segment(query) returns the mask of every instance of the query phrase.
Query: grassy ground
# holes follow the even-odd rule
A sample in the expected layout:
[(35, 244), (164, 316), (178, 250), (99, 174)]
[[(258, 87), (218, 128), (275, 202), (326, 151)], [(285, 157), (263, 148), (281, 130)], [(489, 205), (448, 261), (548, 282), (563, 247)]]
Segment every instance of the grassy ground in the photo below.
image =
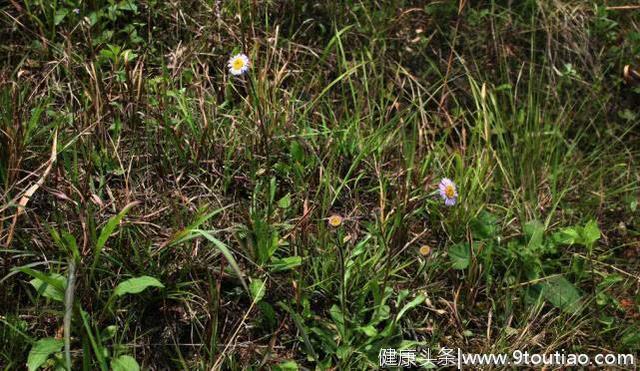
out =
[[(29, 367), (88, 369), (175, 369), (310, 368), (359, 369), (377, 367), (380, 348), (462, 348), (465, 352), (596, 353), (636, 353), (640, 347), (640, 168), (639, 85), (623, 81), (623, 66), (637, 64), (640, 51), (640, 11), (621, 1), (430, 1), (346, 2), (219, 1), (13, 0), (0, 4), (0, 343), (0, 365), (8, 370)], [(236, 78), (228, 73), (226, 62), (237, 51), (249, 55), (249, 73)], [(438, 194), (438, 183), (445, 177), (456, 181), (460, 198), (449, 208)], [(328, 223), (331, 215), (343, 217), (338, 227)]]

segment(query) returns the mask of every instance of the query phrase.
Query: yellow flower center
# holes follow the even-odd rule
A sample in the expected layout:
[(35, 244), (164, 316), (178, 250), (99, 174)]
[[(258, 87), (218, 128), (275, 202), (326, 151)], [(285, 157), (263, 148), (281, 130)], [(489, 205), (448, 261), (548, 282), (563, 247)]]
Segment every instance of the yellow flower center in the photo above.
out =
[(453, 198), (455, 195), (455, 189), (453, 185), (447, 185), (444, 192), (447, 197), (449, 198)]
[(338, 215), (334, 215), (329, 218), (329, 224), (334, 227), (337, 227), (341, 225), (342, 223), (342, 217)]
[(430, 254), (431, 250), (431, 249), (428, 245), (424, 245), (420, 247), (419, 251), (421, 255), (426, 256)]
[(242, 58), (236, 58), (232, 63), (233, 68), (237, 70), (242, 69), (240, 68), (244, 67), (245, 63)]

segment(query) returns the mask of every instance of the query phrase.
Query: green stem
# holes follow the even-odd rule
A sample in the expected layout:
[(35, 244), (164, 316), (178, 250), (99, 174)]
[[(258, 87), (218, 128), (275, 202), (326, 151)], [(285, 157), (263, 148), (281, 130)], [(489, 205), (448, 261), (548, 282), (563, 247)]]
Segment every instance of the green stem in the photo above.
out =
[(73, 307), (76, 273), (76, 264), (74, 259), (72, 258), (69, 263), (68, 267), (69, 271), (68, 274), (67, 287), (65, 291), (65, 312), (63, 322), (65, 356), (66, 366), (67, 370), (72, 370), (71, 355), (70, 351), (71, 349), (70, 345), (71, 325), (73, 311)]

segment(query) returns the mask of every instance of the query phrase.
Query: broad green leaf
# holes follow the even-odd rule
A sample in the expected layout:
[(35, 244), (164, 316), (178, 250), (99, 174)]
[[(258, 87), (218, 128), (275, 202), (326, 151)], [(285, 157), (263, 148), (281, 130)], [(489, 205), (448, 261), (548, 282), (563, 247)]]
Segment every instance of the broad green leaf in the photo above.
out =
[(54, 338), (44, 338), (35, 342), (32, 347), (28, 355), (27, 363), (28, 369), (30, 371), (36, 370), (42, 366), (52, 354), (61, 351), (64, 344), (63, 340), (59, 340)]
[(272, 370), (277, 371), (295, 371), (299, 369), (297, 364), (296, 362), (292, 360), (288, 360), (280, 363), (274, 366), (273, 366)]
[(60, 7), (56, 12), (54, 16), (54, 25), (59, 25), (69, 13), (69, 9), (64, 7)]
[(467, 268), (470, 263), (470, 252), (469, 245), (465, 243), (461, 243), (452, 246), (449, 248), (448, 253), (453, 268), (462, 270)]
[(475, 239), (485, 239), (495, 237), (497, 230), (496, 224), (497, 220), (495, 216), (490, 213), (486, 211), (482, 211), (478, 216), (471, 221), (471, 228), (473, 235)]
[(143, 291), (149, 287), (155, 287), (164, 288), (164, 285), (154, 277), (146, 276), (142, 276), (140, 277), (132, 278), (120, 283), (115, 289), (114, 294), (117, 296), (122, 296), (126, 294), (137, 294)]
[(296, 141), (292, 141), (290, 144), (290, 148), (289, 149), (292, 159), (297, 162), (302, 162), (304, 158), (304, 151), (301, 145), (301, 144)]
[(578, 243), (581, 240), (579, 228), (572, 227), (568, 227), (563, 229), (560, 231), (553, 234), (553, 239), (556, 243), (570, 245)]
[(112, 338), (116, 335), (117, 331), (117, 326), (115, 325), (110, 325), (106, 327), (100, 332), (100, 337), (102, 341), (107, 340)]
[(541, 246), (543, 241), (544, 231), (545, 230), (544, 226), (539, 220), (533, 220), (526, 223), (523, 227), (524, 232), (527, 237), (528, 241), (527, 248), (529, 250), (538, 250)]
[(111, 365), (112, 371), (139, 371), (140, 368), (136, 360), (132, 357), (128, 355), (121, 355), (111, 361)]
[(582, 235), (583, 239), (582, 243), (587, 246), (590, 246), (600, 239), (601, 233), (597, 223), (595, 220), (590, 220), (585, 226), (582, 231)]
[(352, 350), (350, 346), (345, 344), (346, 345), (339, 345), (336, 351), (336, 355), (340, 360), (348, 359), (352, 352)]
[(127, 1), (122, 1), (118, 4), (118, 8), (122, 10), (129, 10), (135, 12), (137, 12), (138, 9), (136, 4), (134, 1), (130, 0), (125, 0)]
[[(61, 302), (64, 302), (64, 288), (66, 288), (67, 282), (65, 277), (59, 274), (55, 273), (48, 274), (50, 275), (45, 275), (46, 277), (35, 278), (30, 281), (30, 283), (37, 291), (41, 295), (47, 298)], [(61, 286), (63, 289), (60, 289)]]
[(138, 56), (137, 54), (130, 50), (125, 50), (124, 52), (123, 50), (122, 56), (125, 62), (128, 63), (136, 59)]
[(384, 304), (379, 306), (377, 313), (377, 318), (380, 320), (385, 320), (390, 318), (391, 316), (391, 307), (388, 305)]
[(378, 332), (375, 327), (371, 325), (366, 325), (368, 326), (365, 326), (357, 328), (357, 332), (358, 331), (364, 334), (369, 337), (375, 337), (378, 333)]
[(337, 348), (336, 339), (334, 339), (333, 333), (329, 333), (325, 328), (313, 327), (309, 330), (315, 334), (320, 341), (318, 342), (318, 346), (328, 353), (332, 353), (336, 352)]
[(66, 288), (64, 283), (57, 279), (51, 278), (51, 275), (35, 270), (26, 266), (20, 266), (22, 267), (17, 267), (12, 270), (21, 272), (31, 276), (53, 286), (59, 290), (64, 292)]
[(258, 302), (264, 297), (266, 290), (266, 286), (264, 281), (260, 279), (256, 278), (255, 279), (251, 279), (251, 281), (249, 287), (253, 301), (257, 303)]
[(344, 326), (344, 317), (342, 311), (339, 306), (334, 304), (330, 309), (330, 315), (332, 319), (333, 319), (338, 328), (342, 329)]
[(553, 277), (546, 280), (541, 284), (542, 290), (542, 294), (546, 300), (556, 307), (561, 309), (566, 312), (573, 314), (578, 312), (581, 308), (581, 294), (573, 284), (563, 277), (559, 276), (560, 277)]
[(283, 209), (287, 209), (290, 207), (291, 203), (291, 198), (290, 194), (287, 194), (278, 201), (278, 207), (279, 207)]
[(303, 259), (299, 256), (291, 256), (293, 257), (277, 258), (272, 258), (272, 263), (270, 266), (272, 272), (278, 272), (290, 270), (297, 267), (301, 265)]

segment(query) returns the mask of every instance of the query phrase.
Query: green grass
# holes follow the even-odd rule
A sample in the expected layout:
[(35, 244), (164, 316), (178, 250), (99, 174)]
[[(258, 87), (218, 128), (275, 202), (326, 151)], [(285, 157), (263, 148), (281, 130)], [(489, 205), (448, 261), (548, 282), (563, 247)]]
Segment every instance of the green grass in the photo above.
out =
[[(639, 10), (609, 8), (601, 1), (443, 2), (420, 2), (140, 1), (58, 1), (30, 0), (0, 5), (0, 61), (0, 366), (7, 370), (25, 366), (80, 369), (294, 369), (364, 369), (377, 367), (380, 348), (460, 348), (469, 353), (553, 352), (638, 354), (640, 306), (637, 285), (640, 275), (638, 84), (622, 82), (623, 66), (635, 63), (640, 47)], [(252, 61), (248, 74), (233, 78), (226, 69), (229, 56), (244, 51)], [(449, 208), (438, 195), (438, 182), (444, 177), (454, 179), (461, 197)], [(332, 214), (344, 217), (340, 227), (328, 225)], [(420, 246), (430, 246), (429, 255), (419, 254)]]

